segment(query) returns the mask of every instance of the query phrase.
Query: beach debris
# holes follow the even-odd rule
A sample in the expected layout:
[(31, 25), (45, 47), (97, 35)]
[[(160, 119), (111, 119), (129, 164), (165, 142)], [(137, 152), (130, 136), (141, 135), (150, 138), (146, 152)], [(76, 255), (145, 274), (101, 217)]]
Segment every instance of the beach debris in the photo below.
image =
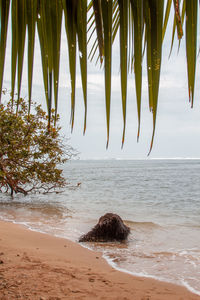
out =
[(80, 237), (79, 242), (100, 242), (119, 241), (123, 241), (127, 239), (128, 235), (130, 232), (130, 228), (126, 226), (123, 222), (123, 221), (119, 215), (111, 213), (108, 213), (103, 216), (101, 216), (98, 222), (92, 229), (92, 230)]

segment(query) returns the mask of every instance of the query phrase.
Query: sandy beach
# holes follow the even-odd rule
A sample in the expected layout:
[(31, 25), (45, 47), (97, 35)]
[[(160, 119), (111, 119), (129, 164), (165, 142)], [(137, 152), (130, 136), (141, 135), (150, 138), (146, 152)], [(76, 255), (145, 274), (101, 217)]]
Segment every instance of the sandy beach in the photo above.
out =
[(190, 293), (186, 288), (179, 286), (158, 281), (152, 279), (137, 277), (115, 270), (102, 258), (100, 253), (90, 251), (71, 241), (28, 230), (28, 229), (22, 226), (7, 222), (0, 221), (0, 300), (22, 299), (26, 300), (65, 299), (110, 299), (159, 300), (164, 299), (169, 300), (199, 300), (200, 296)]

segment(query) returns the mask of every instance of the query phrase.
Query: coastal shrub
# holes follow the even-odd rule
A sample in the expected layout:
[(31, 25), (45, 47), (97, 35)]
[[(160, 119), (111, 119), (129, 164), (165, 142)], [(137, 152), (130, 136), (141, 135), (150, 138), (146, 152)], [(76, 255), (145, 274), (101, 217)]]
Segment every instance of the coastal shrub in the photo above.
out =
[(68, 145), (64, 145), (64, 141), (60, 134), (60, 128), (58, 124), (59, 115), (55, 123), (55, 118), (52, 119), (47, 127), (48, 116), (42, 109), (40, 105), (32, 104), (33, 113), (29, 113), (28, 106), (24, 100), (10, 101), (5, 105), (1, 104), (0, 109), (0, 192), (10, 192), (12, 196), (15, 193), (22, 193), (25, 195), (31, 192), (39, 192), (46, 193), (52, 191), (58, 191), (65, 186), (66, 181), (63, 176), (61, 166), (75, 154), (74, 150)]

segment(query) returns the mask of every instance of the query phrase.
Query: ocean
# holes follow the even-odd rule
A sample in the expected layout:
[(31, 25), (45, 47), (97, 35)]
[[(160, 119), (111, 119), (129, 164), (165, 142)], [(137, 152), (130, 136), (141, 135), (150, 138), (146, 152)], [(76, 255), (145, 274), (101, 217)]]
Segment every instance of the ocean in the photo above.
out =
[[(68, 162), (63, 170), (69, 184), (61, 194), (32, 195), (24, 196), (18, 195), (12, 200), (9, 195), (0, 194), (0, 219), (26, 225), (30, 229), (77, 241), (80, 236), (90, 230), (97, 222), (100, 216), (108, 212), (117, 213), (132, 230), (126, 243), (83, 243), (84, 247), (103, 252), (103, 255), (112, 266), (120, 270), (140, 276), (146, 276), (186, 286), (190, 290), (200, 295), (200, 160), (185, 159), (161, 160), (149, 159), (145, 160), (76, 160)], [(77, 183), (81, 183), (79, 187), (76, 187)]]

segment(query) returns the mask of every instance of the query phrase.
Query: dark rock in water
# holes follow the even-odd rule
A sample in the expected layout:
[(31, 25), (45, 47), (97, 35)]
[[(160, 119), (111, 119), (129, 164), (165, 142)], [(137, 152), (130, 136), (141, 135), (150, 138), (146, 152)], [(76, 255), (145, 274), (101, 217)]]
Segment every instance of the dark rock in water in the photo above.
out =
[(127, 237), (130, 232), (130, 228), (125, 225), (120, 217), (116, 214), (110, 213), (108, 213), (101, 217), (100, 218), (97, 224), (93, 229), (86, 234), (80, 237), (79, 242), (100, 242), (117, 241), (121, 241), (126, 240)]

